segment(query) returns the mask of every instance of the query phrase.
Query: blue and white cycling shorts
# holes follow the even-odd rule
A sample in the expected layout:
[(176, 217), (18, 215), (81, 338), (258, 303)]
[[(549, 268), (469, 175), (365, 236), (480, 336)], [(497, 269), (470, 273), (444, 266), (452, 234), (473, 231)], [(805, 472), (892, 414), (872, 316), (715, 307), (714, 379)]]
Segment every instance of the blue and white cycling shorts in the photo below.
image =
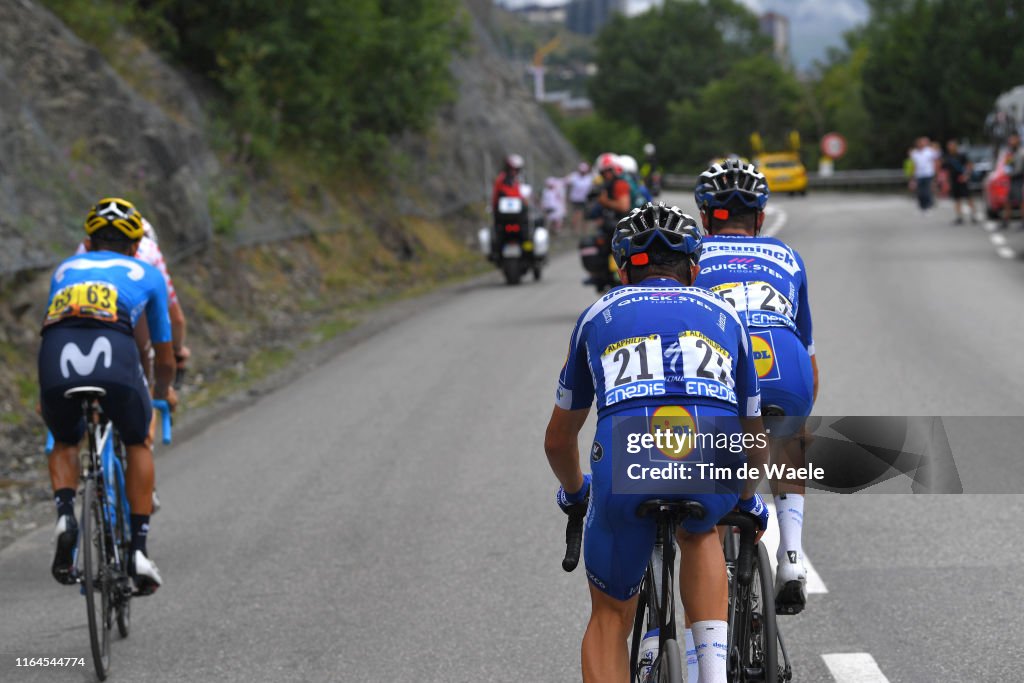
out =
[(783, 409), (787, 419), (771, 421), (771, 437), (784, 437), (799, 431), (813, 406), (813, 372), (809, 354), (797, 335), (784, 327), (768, 328), (750, 328), (751, 349), (761, 391), (763, 411), (769, 406), (777, 406)]
[[(682, 527), (690, 533), (707, 533), (736, 505), (743, 483), (737, 474), (747, 458), (742, 449), (720, 448), (723, 439), (736, 441), (743, 436), (735, 409), (716, 406), (686, 404), (636, 408), (599, 419), (591, 454), (592, 487), (585, 534), (584, 557), (588, 578), (599, 590), (618, 600), (627, 600), (636, 593), (655, 544), (656, 522), (651, 516), (641, 517), (635, 513), (640, 503), (655, 498), (698, 501), (705, 507), (705, 518), (684, 520)], [(643, 433), (651, 433), (651, 442), (657, 429), (677, 434), (676, 443), (656, 441), (650, 448), (644, 448)], [(705, 434), (710, 440), (685, 442), (682, 435), (691, 432)], [(712, 466), (719, 474), (703, 474)]]
[(104, 389), (107, 395), (99, 400), (104, 412), (117, 428), (125, 445), (143, 444), (148, 436), (152, 412), (150, 395), (143, 373), (135, 340), (131, 335), (109, 327), (83, 327), (59, 323), (44, 330), (38, 361), (41, 411), (44, 421), (56, 440), (63, 443), (76, 444), (82, 440), (86, 427), (80, 399), (65, 398), (64, 392), (73, 387), (92, 386)]

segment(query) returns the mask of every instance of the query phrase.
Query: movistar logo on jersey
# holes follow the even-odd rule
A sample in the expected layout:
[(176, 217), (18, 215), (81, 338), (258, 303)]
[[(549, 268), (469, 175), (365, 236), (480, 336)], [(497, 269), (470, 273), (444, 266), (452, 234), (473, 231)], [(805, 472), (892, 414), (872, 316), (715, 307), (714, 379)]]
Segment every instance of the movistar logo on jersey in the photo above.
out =
[(83, 270), (106, 269), (117, 267), (127, 268), (127, 277), (132, 280), (139, 281), (145, 277), (145, 270), (137, 259), (126, 257), (118, 257), (102, 259), (83, 258), (70, 259), (61, 264), (54, 275), (55, 282), (61, 282), (65, 276), (68, 270)]
[(67, 343), (61, 351), (59, 363), (62, 375), (66, 379), (70, 379), (72, 368), (78, 376), (86, 376), (92, 374), (101, 358), (105, 369), (111, 367), (113, 356), (112, 344), (106, 336), (98, 336), (88, 353), (83, 353), (80, 347), (72, 342)]

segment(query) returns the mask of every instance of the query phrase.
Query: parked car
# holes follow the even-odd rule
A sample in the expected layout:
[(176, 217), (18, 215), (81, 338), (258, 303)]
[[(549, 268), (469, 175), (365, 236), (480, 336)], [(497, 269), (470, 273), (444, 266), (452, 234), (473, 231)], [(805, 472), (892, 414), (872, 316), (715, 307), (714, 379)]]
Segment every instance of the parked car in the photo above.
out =
[(760, 171), (764, 174), (770, 191), (777, 193), (786, 192), (805, 195), (807, 191), (808, 181), (807, 172), (798, 155), (793, 152), (764, 153), (755, 159), (755, 163)]
[[(1006, 166), (1008, 153), (1005, 149), (1000, 151), (991, 171), (986, 176), (983, 184), (986, 213), (991, 220), (1001, 217), (1005, 206), (1008, 200), (1010, 181)], [(1011, 210), (1021, 211), (1019, 202), (1011, 206)]]

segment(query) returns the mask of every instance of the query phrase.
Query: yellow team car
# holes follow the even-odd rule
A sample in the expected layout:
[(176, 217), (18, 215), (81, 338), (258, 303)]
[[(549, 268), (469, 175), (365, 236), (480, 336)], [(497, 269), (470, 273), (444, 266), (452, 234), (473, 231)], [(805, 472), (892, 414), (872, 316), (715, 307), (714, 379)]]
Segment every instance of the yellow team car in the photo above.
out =
[(788, 192), (792, 194), (806, 195), (808, 183), (807, 172), (798, 155), (792, 152), (764, 153), (755, 159), (755, 163), (758, 168), (765, 176), (770, 191), (775, 193)]

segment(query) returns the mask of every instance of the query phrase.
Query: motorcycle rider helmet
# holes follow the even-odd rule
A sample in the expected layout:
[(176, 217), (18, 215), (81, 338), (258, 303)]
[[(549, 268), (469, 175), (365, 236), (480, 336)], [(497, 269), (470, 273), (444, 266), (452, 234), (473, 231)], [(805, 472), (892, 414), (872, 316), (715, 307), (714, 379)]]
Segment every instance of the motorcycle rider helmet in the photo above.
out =
[(637, 160), (633, 157), (629, 155), (620, 155), (618, 158), (620, 167), (624, 173), (637, 175), (639, 172), (639, 166)]
[(646, 252), (657, 239), (671, 251), (685, 255), (692, 265), (699, 261), (702, 248), (702, 231), (694, 218), (686, 214), (677, 206), (668, 206), (663, 202), (654, 203), (648, 202), (641, 208), (635, 208), (617, 224), (612, 240), (612, 253), (619, 268), (624, 268), (628, 265), (645, 266), (652, 262)]
[(608, 170), (612, 171), (617, 175), (621, 174), (622, 170), (619, 158), (615, 153), (604, 153), (598, 157), (598, 160), (596, 165), (599, 173), (603, 173)]
[(740, 215), (764, 211), (769, 195), (769, 191), (765, 177), (753, 164), (730, 158), (720, 163), (714, 163), (699, 176), (694, 194), (697, 205), (701, 210), (712, 214), (715, 218), (726, 219), (731, 214)]
[(524, 162), (523, 157), (518, 154), (510, 154), (506, 159), (506, 166), (510, 169), (520, 170), (524, 167)]
[(124, 199), (109, 197), (100, 200), (92, 207), (87, 216), (84, 224), (84, 228), (87, 235), (91, 236), (110, 226), (123, 235), (123, 239), (130, 241), (137, 241), (141, 239), (144, 233), (143, 220), (141, 214), (132, 203)]

